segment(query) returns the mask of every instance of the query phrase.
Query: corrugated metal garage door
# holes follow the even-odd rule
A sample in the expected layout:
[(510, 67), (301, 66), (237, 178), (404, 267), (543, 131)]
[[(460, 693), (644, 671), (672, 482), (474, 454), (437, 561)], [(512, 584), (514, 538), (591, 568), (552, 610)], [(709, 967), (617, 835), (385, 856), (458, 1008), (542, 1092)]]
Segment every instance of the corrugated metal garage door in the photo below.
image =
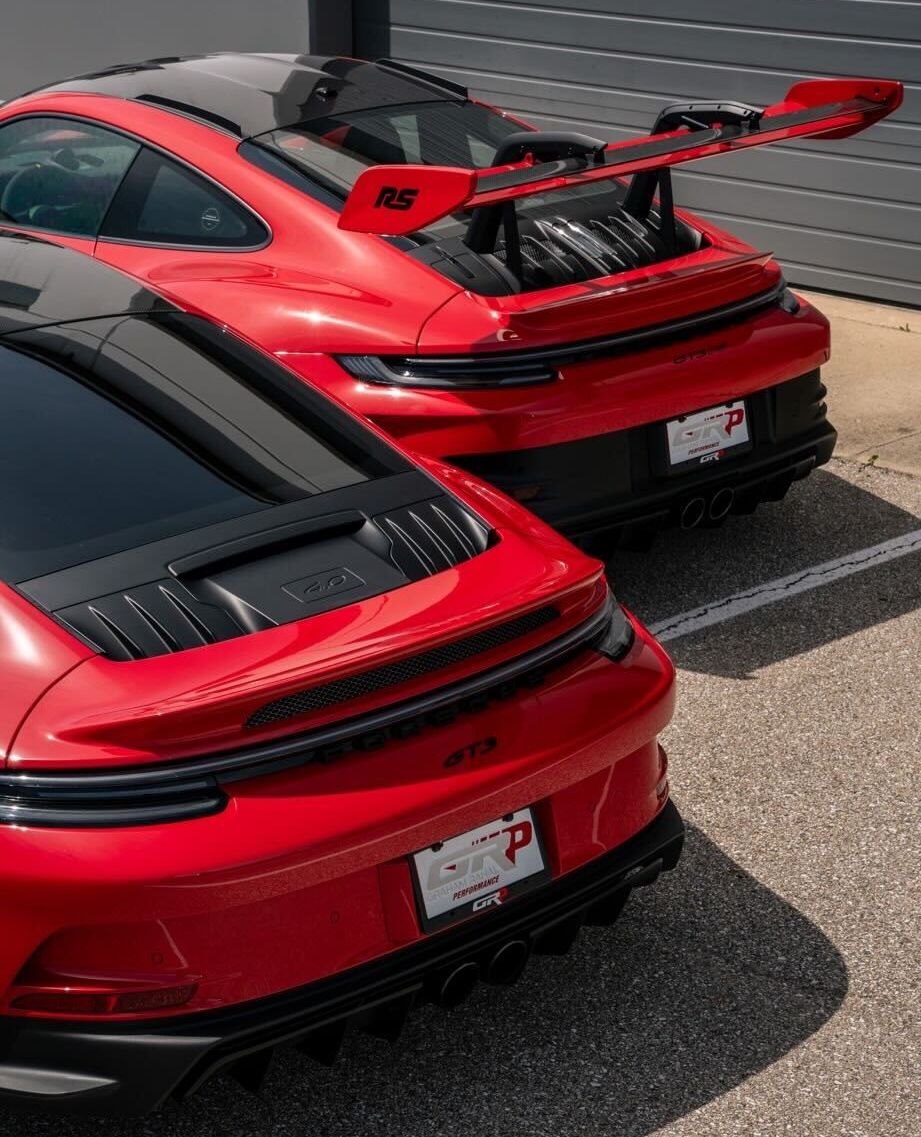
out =
[(224, 50), (296, 52), (305, 50), (309, 34), (308, 0), (274, 0), (260, 4), (245, 0), (32, 0), (27, 3), (0, 3), (0, 99), (8, 99), (26, 90), (98, 68), (156, 57)]
[(921, 3), (880, 0), (777, 0), (750, 6), (734, 0), (562, 0), (556, 3), (490, 0), (354, 0), (355, 53), (365, 56), (389, 55), (440, 72), (469, 86), (475, 93), (547, 128), (582, 129), (614, 140), (648, 132), (658, 109), (672, 100), (728, 98), (763, 104), (778, 100), (792, 82), (807, 76), (868, 75), (902, 79), (907, 85), (905, 105), (890, 120), (853, 139), (771, 147), (701, 163), (675, 177), (679, 202), (729, 227), (761, 249), (774, 249), (794, 283), (921, 305)]

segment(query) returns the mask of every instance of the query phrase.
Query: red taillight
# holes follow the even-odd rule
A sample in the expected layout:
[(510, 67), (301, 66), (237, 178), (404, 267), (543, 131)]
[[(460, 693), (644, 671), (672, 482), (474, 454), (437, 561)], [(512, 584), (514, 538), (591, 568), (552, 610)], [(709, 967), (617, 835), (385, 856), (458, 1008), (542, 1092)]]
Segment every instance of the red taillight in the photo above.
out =
[(198, 987), (193, 982), (176, 986), (137, 991), (124, 991), (82, 990), (78, 988), (28, 992), (13, 998), (10, 1004), (11, 1009), (35, 1013), (73, 1017), (137, 1014), (174, 1008), (190, 1002)]
[(11, 1004), (14, 1009), (61, 1015), (96, 1015), (109, 1013), (110, 996), (75, 992), (43, 992), (22, 995), (14, 999)]

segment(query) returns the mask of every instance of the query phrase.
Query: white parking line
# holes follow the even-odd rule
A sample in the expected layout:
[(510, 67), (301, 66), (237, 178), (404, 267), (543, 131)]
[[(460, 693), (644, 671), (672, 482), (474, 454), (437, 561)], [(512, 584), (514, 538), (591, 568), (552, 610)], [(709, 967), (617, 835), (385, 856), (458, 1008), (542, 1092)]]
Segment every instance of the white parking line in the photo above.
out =
[(903, 535), (826, 562), (732, 595), (651, 625), (650, 630), (662, 641), (674, 639), (792, 596), (824, 585), (916, 551), (921, 551), (921, 528)]

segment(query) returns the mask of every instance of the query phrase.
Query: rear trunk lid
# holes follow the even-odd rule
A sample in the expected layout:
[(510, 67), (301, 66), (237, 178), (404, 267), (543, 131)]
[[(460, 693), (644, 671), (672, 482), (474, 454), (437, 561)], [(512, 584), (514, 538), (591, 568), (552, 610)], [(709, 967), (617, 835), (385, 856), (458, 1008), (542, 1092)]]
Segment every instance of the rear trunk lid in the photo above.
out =
[(502, 540), (474, 559), (394, 591), (257, 634), (145, 660), (118, 662), (95, 655), (73, 669), (44, 695), (25, 722), (8, 763), (10, 770), (40, 772), (47, 769), (143, 766), (201, 754), (233, 750), (365, 715), (376, 709), (440, 689), (468, 675), (493, 668), (560, 637), (598, 613), (606, 591), (599, 566), (541, 526), (543, 545), (516, 529), (503, 529)]
[(782, 282), (781, 270), (769, 255), (712, 247), (701, 251), (615, 277), (511, 296), (481, 296), (468, 291), (457, 295), (432, 315), (421, 330), (418, 347), (421, 354), (470, 352), (476, 354), (500, 351), (520, 351), (605, 338), (632, 336), (657, 328), (663, 329), (704, 313), (713, 313), (760, 298), (776, 297)]

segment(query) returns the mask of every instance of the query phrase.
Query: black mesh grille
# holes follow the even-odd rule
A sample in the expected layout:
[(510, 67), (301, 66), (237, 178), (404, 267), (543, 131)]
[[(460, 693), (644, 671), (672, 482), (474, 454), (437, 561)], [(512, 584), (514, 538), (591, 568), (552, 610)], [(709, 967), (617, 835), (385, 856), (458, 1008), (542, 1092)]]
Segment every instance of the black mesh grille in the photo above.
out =
[(467, 637), (385, 666), (287, 696), (267, 704), (250, 716), (245, 725), (249, 727), (264, 726), (345, 702), (420, 678), (430, 673), (465, 661), (476, 655), (493, 650), (540, 629), (560, 615), (555, 607), (547, 606), (527, 613), (517, 618)]

